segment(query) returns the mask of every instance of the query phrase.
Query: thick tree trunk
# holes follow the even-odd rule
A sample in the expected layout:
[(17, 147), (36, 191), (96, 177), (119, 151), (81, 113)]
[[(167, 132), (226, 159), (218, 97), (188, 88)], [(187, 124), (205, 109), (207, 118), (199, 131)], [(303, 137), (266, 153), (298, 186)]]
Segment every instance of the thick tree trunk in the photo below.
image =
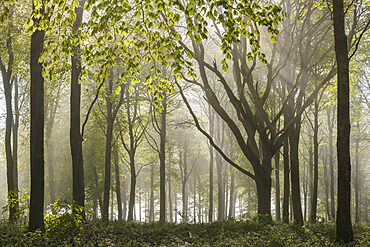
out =
[[(84, 203), (85, 198), (84, 185), (84, 172), (83, 165), (82, 144), (83, 138), (80, 131), (80, 119), (81, 97), (81, 85), (79, 82), (79, 78), (82, 70), (81, 63), (80, 44), (73, 47), (73, 54), (71, 58), (72, 67), (71, 72), (71, 84), (70, 107), (70, 143), (72, 159), (73, 181), (73, 200), (77, 205), (81, 207), (82, 211), (78, 210), (79, 211), (74, 210), (74, 213), (80, 213), (85, 220)], [(83, 16), (83, 8), (86, 0), (79, 0), (79, 7), (75, 7), (76, 18), (72, 30), (74, 38), (79, 38), (79, 29)]]
[(257, 165), (255, 171), (255, 179), (257, 191), (257, 195), (258, 203), (257, 213), (260, 215), (266, 215), (270, 217), (271, 217), (271, 171), (272, 173), (271, 164), (271, 160), (272, 156), (266, 155), (266, 157), (264, 157), (262, 165)]
[(165, 171), (166, 165), (165, 160), (166, 152), (165, 148), (166, 144), (166, 119), (167, 111), (166, 98), (166, 94), (164, 97), (163, 104), (163, 108), (161, 114), (161, 118), (160, 139), (160, 148), (159, 152), (160, 164), (160, 217), (159, 221), (164, 222), (165, 222), (166, 218), (166, 185), (165, 187), (166, 181)]
[(291, 167), (291, 180), (292, 196), (293, 212), (294, 216), (295, 224), (299, 225), (303, 225), (303, 219), (301, 203), (300, 187), (299, 176), (299, 161), (298, 146), (299, 142), (300, 124), (297, 124), (295, 128), (292, 129), (290, 135), (289, 134), (290, 153), (291, 163), (290, 161)]
[[(43, 50), (45, 31), (43, 30), (36, 30), (31, 36), (31, 55), (30, 60), (31, 82), (30, 98), (31, 110), (30, 139), (30, 156), (31, 186), (30, 197), (29, 220), (29, 231), (35, 231), (39, 229), (44, 232), (44, 219), (43, 221), (44, 213), (44, 79), (42, 75), (42, 64), (38, 61)], [(39, 19), (33, 18), (34, 23), (38, 23)], [(41, 8), (41, 13), (45, 12), (43, 4)], [(33, 9), (35, 9), (34, 2), (33, 4)]]
[(353, 236), (351, 218), (351, 206), (350, 202), (351, 196), (351, 172), (350, 149), (350, 129), (349, 82), (349, 63), (347, 42), (347, 38), (345, 32), (345, 26), (344, 22), (345, 17), (344, 13), (343, 0), (333, 1), (334, 40), (335, 42), (335, 48), (337, 67), (337, 101), (337, 128), (338, 132), (337, 137), (337, 149), (338, 171), (337, 218), (336, 224), (337, 228), (337, 239), (346, 242), (350, 242), (353, 240)]

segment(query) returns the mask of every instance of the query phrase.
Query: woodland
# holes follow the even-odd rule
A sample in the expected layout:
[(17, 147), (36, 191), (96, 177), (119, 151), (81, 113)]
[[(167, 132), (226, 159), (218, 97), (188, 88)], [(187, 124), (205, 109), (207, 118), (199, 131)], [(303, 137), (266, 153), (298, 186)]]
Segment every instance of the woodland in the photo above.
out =
[(65, 0), (0, 0), (0, 210), (0, 246), (370, 246), (370, 60), (370, 0), (293, 1), (289, 0)]

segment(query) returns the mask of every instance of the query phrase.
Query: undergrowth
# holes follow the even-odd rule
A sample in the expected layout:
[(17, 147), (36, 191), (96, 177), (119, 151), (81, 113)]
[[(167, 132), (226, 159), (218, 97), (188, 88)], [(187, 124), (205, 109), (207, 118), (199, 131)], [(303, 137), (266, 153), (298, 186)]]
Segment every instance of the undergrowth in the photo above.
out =
[(370, 229), (366, 225), (354, 225), (355, 240), (353, 243), (346, 245), (335, 242), (335, 223), (322, 223), (312, 224), (301, 227), (268, 221), (258, 218), (238, 220), (220, 221), (211, 223), (183, 224), (159, 223), (150, 223), (106, 222), (96, 221), (83, 224), (67, 213), (46, 219), (46, 232), (28, 233), (26, 225), (12, 224), (6, 221), (0, 221), (0, 246), (125, 246), (370, 246)]

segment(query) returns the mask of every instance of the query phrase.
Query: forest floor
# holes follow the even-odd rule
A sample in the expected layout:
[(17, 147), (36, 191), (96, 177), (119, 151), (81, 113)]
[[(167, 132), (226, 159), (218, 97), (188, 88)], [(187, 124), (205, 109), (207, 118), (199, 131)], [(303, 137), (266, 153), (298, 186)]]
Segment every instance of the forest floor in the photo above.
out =
[(303, 227), (254, 219), (222, 221), (210, 223), (189, 224), (151, 223), (104, 222), (94, 221), (83, 225), (79, 224), (71, 217), (62, 216), (53, 218), (47, 220), (46, 233), (28, 233), (25, 225), (11, 224), (5, 221), (0, 221), (0, 246), (116, 246), (370, 246), (370, 227), (365, 225), (354, 225), (354, 231), (355, 239), (353, 243), (346, 245), (335, 242), (335, 223), (319, 223), (307, 225)]

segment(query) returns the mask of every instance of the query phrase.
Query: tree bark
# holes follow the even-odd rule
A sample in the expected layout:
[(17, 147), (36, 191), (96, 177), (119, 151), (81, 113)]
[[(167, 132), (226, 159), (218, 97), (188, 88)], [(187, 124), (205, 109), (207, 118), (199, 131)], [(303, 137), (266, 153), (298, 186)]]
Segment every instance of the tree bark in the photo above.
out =
[[(283, 197), (283, 213), (282, 211), (283, 217), (283, 222), (287, 224), (289, 223), (289, 211), (290, 191), (290, 171), (289, 152), (289, 141), (287, 137), (283, 144), (284, 172), (284, 181), (283, 188), (284, 186)], [(285, 121), (284, 119), (284, 123), (285, 125)]]
[[(104, 171), (105, 169), (104, 185), (103, 206), (102, 219), (107, 221), (109, 218), (109, 195), (111, 179), (111, 151), (112, 147), (113, 129), (113, 123), (114, 121), (112, 111), (113, 107), (112, 106), (112, 102), (109, 96), (107, 96), (106, 99), (107, 114), (106, 115), (107, 126), (106, 131), (105, 158), (105, 162)], [(109, 87), (108, 92), (110, 96), (112, 93), (113, 84), (112, 77), (110, 81), (109, 79)]]
[(316, 96), (314, 107), (314, 121), (313, 136), (314, 152), (313, 173), (313, 189), (311, 207), (310, 221), (312, 222), (316, 222), (317, 207), (318, 191), (318, 168), (319, 148), (318, 135), (319, 125), (318, 121), (319, 107), (319, 100)]
[(293, 212), (295, 223), (295, 224), (299, 225), (303, 225), (303, 219), (301, 203), (300, 189), (299, 174), (299, 163), (298, 150), (299, 140), (300, 128), (300, 124), (299, 122), (291, 131), (289, 138), (290, 150), (291, 178), (292, 200), (293, 208)]
[(160, 137), (160, 148), (159, 152), (160, 164), (160, 217), (159, 221), (161, 222), (165, 222), (166, 220), (166, 185), (165, 187), (166, 181), (166, 176), (165, 172), (166, 164), (165, 158), (166, 154), (165, 146), (166, 148), (166, 121), (167, 109), (166, 98), (166, 94), (164, 94), (163, 105), (162, 103), (163, 107), (161, 114), (161, 118)]
[[(213, 181), (214, 153), (213, 148), (211, 144), (208, 145), (209, 149), (210, 158), (209, 163), (209, 204), (208, 217), (208, 221), (211, 222), (213, 221)], [(211, 107), (209, 104), (209, 123), (210, 135), (212, 139), (214, 135), (214, 113), (211, 109)]]
[[(80, 129), (80, 124), (81, 92), (81, 85), (79, 82), (79, 78), (82, 70), (81, 63), (80, 44), (73, 47), (73, 54), (71, 58), (72, 67), (71, 74), (71, 84), (70, 107), (70, 143), (72, 159), (73, 181), (73, 201), (79, 206), (82, 211), (74, 209), (73, 212), (81, 214), (81, 215), (85, 221), (84, 202), (85, 198), (84, 185), (84, 172), (83, 165), (82, 144), (83, 138)], [(83, 16), (83, 11), (85, 0), (79, 0), (79, 6), (75, 7), (76, 19), (72, 26), (73, 38), (79, 38), (79, 28), (82, 22)]]
[[(44, 79), (42, 75), (42, 63), (38, 62), (43, 50), (45, 33), (45, 30), (36, 30), (31, 36), (31, 53), (30, 60), (31, 82), (31, 92), (30, 96), (31, 112), (30, 135), (30, 156), (31, 186), (30, 197), (29, 220), (29, 231), (33, 232), (38, 229), (42, 231), (45, 231), (43, 216), (44, 218)], [(41, 13), (45, 12), (43, 2), (40, 11)], [(39, 20), (34, 17), (33, 18), (34, 23), (39, 23)], [(33, 1), (33, 9), (36, 8)]]
[(119, 167), (118, 148), (116, 144), (114, 147), (114, 156), (115, 170), (116, 186), (115, 191), (116, 189), (117, 205), (118, 217), (118, 221), (122, 221), (122, 208), (121, 191), (121, 187), (120, 176)]
[(154, 221), (154, 165), (151, 165), (151, 169), (150, 184), (150, 195), (149, 212), (149, 221), (152, 222)]
[(337, 219), (336, 223), (337, 239), (346, 242), (351, 242), (353, 239), (353, 235), (351, 219), (351, 206), (350, 202), (351, 196), (351, 178), (350, 143), (350, 129), (349, 82), (349, 63), (347, 42), (347, 38), (345, 32), (345, 17), (343, 4), (343, 0), (333, 1), (333, 11), (334, 33), (335, 50), (337, 66), (337, 117), (337, 149), (338, 171), (338, 183), (337, 206)]
[[(6, 48), (8, 56), (8, 63), (6, 67), (0, 56), (0, 67), (2, 75), (2, 79), (4, 88), (4, 92), (6, 107), (5, 141), (4, 143), (5, 145), (6, 165), (7, 169), (7, 187), (8, 191), (7, 194), (8, 198), (9, 214), (9, 221), (13, 222), (17, 220), (16, 216), (17, 208), (17, 204), (13, 202), (18, 199), (18, 193), (15, 184), (15, 164), (13, 158), (11, 139), (13, 120), (12, 95), (12, 79), (14, 59), (14, 55), (12, 45), (12, 39), (11, 30), (13, 30), (12, 19), (14, 4), (10, 8), (8, 17), (9, 21), (6, 42)], [(13, 139), (14, 137), (14, 131), (13, 133)]]
[(356, 223), (360, 222), (360, 198), (359, 200), (360, 194), (360, 172), (359, 155), (360, 135), (360, 123), (361, 122), (357, 121), (356, 126), (357, 131), (357, 135), (354, 139), (355, 145), (355, 163), (354, 184), (355, 204), (355, 221)]
[(280, 180), (279, 176), (280, 162), (280, 155), (279, 151), (277, 151), (274, 157), (275, 157), (275, 176), (276, 186), (275, 184), (276, 190), (275, 197), (276, 217), (276, 221), (280, 221), (281, 220), (280, 203)]
[(330, 217), (335, 220), (335, 202), (334, 177), (334, 164), (333, 151), (334, 153), (333, 146), (333, 123), (334, 116), (331, 116), (331, 109), (328, 109), (327, 112), (328, 123), (329, 141), (329, 158), (330, 186)]
[(128, 212), (128, 216), (127, 221), (133, 221), (134, 217), (135, 203), (135, 199), (136, 181), (136, 176), (135, 161), (135, 157), (133, 152), (130, 152), (130, 166), (131, 176), (130, 191), (130, 195)]

